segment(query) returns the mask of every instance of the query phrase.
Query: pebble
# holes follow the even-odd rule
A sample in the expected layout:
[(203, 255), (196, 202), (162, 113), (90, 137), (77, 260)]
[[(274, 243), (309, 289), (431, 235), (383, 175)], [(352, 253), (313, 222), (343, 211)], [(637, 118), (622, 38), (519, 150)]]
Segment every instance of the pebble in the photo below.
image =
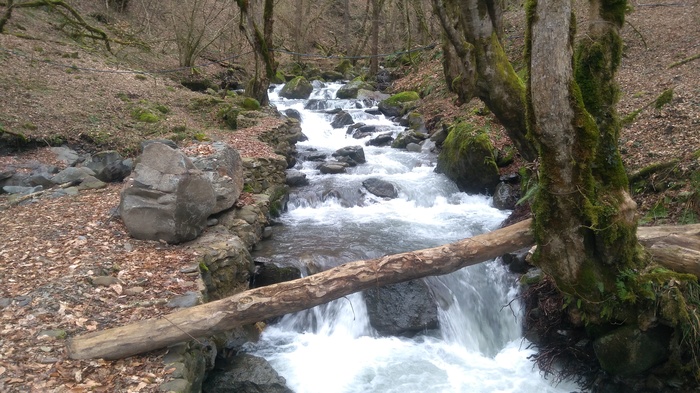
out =
[(119, 283), (119, 281), (116, 277), (110, 276), (99, 276), (91, 278), (91, 281), (94, 286), (103, 286), (107, 287), (111, 285)]

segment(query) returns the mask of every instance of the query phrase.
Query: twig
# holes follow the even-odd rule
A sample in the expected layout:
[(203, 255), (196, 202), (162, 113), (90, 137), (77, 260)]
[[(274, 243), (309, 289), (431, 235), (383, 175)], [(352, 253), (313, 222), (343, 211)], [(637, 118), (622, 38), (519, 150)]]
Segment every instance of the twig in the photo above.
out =
[(641, 33), (632, 23), (627, 20), (626, 23), (635, 31), (642, 41), (646, 50), (648, 50), (649, 49), (646, 41), (644, 37)]
[(695, 60), (700, 59), (700, 53), (697, 54), (674, 63), (669, 66), (668, 69), (674, 68), (678, 66), (682, 65)]

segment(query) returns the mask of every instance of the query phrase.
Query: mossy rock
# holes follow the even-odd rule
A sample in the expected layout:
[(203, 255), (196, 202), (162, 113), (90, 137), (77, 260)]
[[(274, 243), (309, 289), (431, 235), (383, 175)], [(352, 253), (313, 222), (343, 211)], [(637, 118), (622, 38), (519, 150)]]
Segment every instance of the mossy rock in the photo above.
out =
[(284, 87), (281, 90), (279, 94), (282, 97), (290, 99), (308, 99), (313, 89), (312, 85), (306, 78), (302, 76), (298, 76), (286, 83)]
[(358, 92), (360, 89), (367, 90), (374, 90), (374, 86), (371, 84), (362, 80), (361, 78), (356, 78), (343, 86), (336, 92), (336, 97), (340, 99), (352, 99), (357, 98)]
[(224, 102), (224, 100), (218, 97), (207, 95), (198, 97), (191, 99), (189, 105), (189, 109), (194, 110), (199, 110), (205, 108), (210, 108)]
[(477, 128), (472, 124), (464, 122), (458, 122), (450, 127), (449, 133), (444, 143), (443, 148), (438, 157), (438, 162), (435, 171), (439, 173), (443, 173), (457, 184), (458, 188), (462, 191), (472, 193), (484, 193), (493, 194), (499, 181), (499, 172), (495, 158), (495, 150), (490, 141), (487, 131), (483, 128)]
[(241, 112), (240, 108), (229, 105), (224, 105), (218, 110), (217, 117), (230, 129), (235, 131), (238, 127), (238, 117)]
[(349, 73), (353, 70), (353, 66), (351, 62), (349, 60), (345, 59), (344, 58), (334, 69), (335, 71), (343, 75), (347, 75)]
[(406, 91), (394, 95), (385, 100), (381, 101), (378, 106), (379, 110), (386, 116), (393, 117), (398, 117), (402, 116), (415, 108), (420, 97), (418, 93), (414, 91)]
[(149, 123), (155, 123), (160, 120), (160, 116), (156, 112), (151, 110), (147, 108), (143, 108), (139, 107), (140, 108), (134, 108), (131, 113), (132, 118), (140, 122)]
[(261, 106), (259, 102), (255, 99), (250, 97), (241, 97), (236, 103), (240, 108), (251, 111), (255, 111), (260, 110)]
[(286, 80), (284, 75), (281, 71), (277, 71), (275, 74), (275, 75), (271, 80), (270, 82), (274, 84), (281, 84), (285, 83)]
[(602, 368), (609, 373), (616, 376), (633, 376), (641, 374), (666, 360), (668, 356), (668, 350), (671, 334), (671, 329), (663, 326), (659, 326), (653, 329), (642, 331), (635, 326), (625, 326), (612, 331), (594, 341), (594, 350)]
[(323, 71), (322, 74), (323, 79), (327, 81), (338, 81), (344, 79), (344, 74), (341, 73), (336, 71)]

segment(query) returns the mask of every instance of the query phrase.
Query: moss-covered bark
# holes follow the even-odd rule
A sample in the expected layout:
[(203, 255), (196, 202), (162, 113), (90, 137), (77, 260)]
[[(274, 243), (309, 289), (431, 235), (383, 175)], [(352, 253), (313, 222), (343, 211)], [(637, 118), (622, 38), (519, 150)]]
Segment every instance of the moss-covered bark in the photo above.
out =
[(447, 81), (464, 102), (475, 96), (482, 100), (504, 126), (511, 140), (524, 158), (532, 162), (536, 157), (536, 150), (526, 135), (525, 103), (524, 99), (525, 85), (515, 72), (503, 49), (499, 37), (501, 27), (499, 3), (480, 0), (433, 0), (433, 8), (439, 18), (447, 40), (462, 64), (455, 67), (446, 68), (446, 74), (451, 80)]

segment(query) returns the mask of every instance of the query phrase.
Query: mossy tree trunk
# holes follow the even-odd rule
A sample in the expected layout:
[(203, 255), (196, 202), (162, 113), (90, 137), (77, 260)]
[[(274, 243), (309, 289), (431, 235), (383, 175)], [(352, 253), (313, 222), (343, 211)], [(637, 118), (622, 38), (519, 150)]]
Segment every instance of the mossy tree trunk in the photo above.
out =
[(265, 106), (269, 104), (269, 99), (267, 91), (271, 81), (275, 76), (275, 72), (276, 66), (272, 49), (274, 5), (274, 0), (265, 0), (263, 12), (263, 27), (262, 32), (251, 11), (249, 0), (235, 0), (241, 12), (239, 27), (254, 50), (255, 64), (255, 74), (253, 79), (246, 89), (246, 93), (259, 101), (261, 105)]
[(482, 0), (432, 0), (434, 11), (438, 17), (445, 33), (446, 44), (452, 47), (461, 64), (456, 68), (464, 70), (464, 74), (446, 81), (465, 103), (474, 97), (480, 98), (496, 116), (506, 129), (510, 138), (522, 156), (529, 161), (536, 159), (536, 150), (526, 135), (525, 103), (524, 99), (525, 85), (515, 72), (505, 53), (500, 41), (502, 32), (501, 9), (501, 2)]
[(530, 74), (527, 93), (529, 127), (539, 152), (539, 188), (533, 204), (535, 236), (538, 244), (536, 263), (555, 279), (560, 289), (573, 298), (579, 299), (593, 311), (615, 292), (615, 280), (620, 270), (638, 267), (642, 262), (636, 237), (635, 204), (627, 194), (627, 180), (617, 147), (619, 123), (615, 108), (617, 100), (617, 88), (614, 78), (620, 61), (621, 43), (619, 32), (624, 20), (625, 0), (611, 1), (591, 0), (590, 27), (587, 35), (574, 51), (575, 20), (571, 0), (533, 0), (528, 3), (527, 57)]

